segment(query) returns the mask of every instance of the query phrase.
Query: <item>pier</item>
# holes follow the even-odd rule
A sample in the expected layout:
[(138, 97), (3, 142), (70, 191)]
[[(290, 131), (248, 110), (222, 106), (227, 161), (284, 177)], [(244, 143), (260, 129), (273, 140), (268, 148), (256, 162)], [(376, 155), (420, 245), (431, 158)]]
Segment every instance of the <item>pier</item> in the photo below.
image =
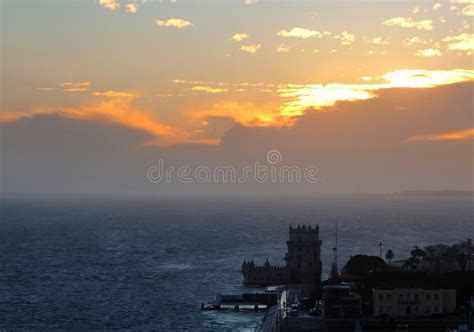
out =
[(240, 295), (227, 295), (217, 294), (215, 302), (211, 303), (205, 303), (201, 304), (201, 310), (214, 310), (233, 309), (237, 311), (243, 309), (252, 309), (257, 312), (260, 309), (266, 309), (273, 305), (277, 303), (277, 293), (244, 293)]

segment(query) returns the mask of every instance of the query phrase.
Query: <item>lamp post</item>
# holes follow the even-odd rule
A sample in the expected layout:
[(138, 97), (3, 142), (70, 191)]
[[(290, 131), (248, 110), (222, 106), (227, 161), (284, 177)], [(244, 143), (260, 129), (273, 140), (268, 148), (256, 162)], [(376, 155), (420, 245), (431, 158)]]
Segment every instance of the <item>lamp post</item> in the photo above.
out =
[(380, 258), (382, 259), (382, 255), (383, 247), (384, 246), (382, 241), (380, 241), (378, 245), (379, 245), (380, 254)]
[(280, 289), (281, 288), (277, 287), (278, 292), (277, 299), (277, 332), (280, 332), (281, 330), (281, 321), (280, 302), (281, 300), (280, 295), (281, 297)]

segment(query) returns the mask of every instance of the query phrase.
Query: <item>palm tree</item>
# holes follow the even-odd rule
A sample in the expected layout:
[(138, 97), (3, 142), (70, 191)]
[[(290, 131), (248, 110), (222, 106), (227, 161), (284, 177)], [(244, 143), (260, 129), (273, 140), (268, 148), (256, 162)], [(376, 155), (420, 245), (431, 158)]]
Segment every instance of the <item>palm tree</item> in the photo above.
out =
[(385, 257), (389, 262), (389, 267), (391, 264), (391, 262), (394, 257), (394, 252), (390, 249), (388, 249), (385, 255)]

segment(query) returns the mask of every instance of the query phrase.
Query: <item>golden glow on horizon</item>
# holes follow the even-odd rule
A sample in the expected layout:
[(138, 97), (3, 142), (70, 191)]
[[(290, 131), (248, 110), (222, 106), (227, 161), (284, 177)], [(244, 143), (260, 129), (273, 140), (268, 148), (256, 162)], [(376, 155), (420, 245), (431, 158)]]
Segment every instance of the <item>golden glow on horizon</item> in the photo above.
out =
[[(181, 143), (208, 143), (216, 144), (218, 137), (204, 139), (198, 135), (204, 132), (208, 125), (210, 117), (229, 119), (247, 126), (264, 127), (277, 127), (292, 126), (297, 118), (309, 110), (329, 111), (336, 103), (365, 100), (378, 97), (378, 90), (400, 88), (427, 88), (456, 83), (474, 81), (474, 70), (466, 70), (434, 71), (418, 69), (419, 70), (398, 70), (387, 73), (380, 77), (372, 77), (364, 84), (287, 84), (208, 82), (197, 80), (174, 80), (173, 83), (178, 85), (183, 93), (190, 91), (225, 95), (225, 99), (207, 105), (185, 109), (174, 124), (167, 124), (160, 122), (150, 109), (138, 108), (132, 104), (139, 97), (145, 97), (141, 94), (110, 90), (102, 92), (91, 92), (93, 96), (104, 97), (108, 99), (81, 107), (55, 110), (40, 109), (29, 113), (1, 113), (0, 122), (9, 122), (44, 114), (54, 114), (68, 118), (115, 123), (144, 131), (156, 137), (152, 144), (166, 145)], [(435, 138), (456, 139), (456, 133), (448, 133), (443, 136), (435, 135), (412, 138), (408, 141), (421, 140), (442, 140)], [(264, 93), (266, 97), (257, 103), (242, 98), (242, 92)], [(75, 83), (67, 82), (60, 84), (61, 88), (89, 88), (89, 82)], [(239, 93), (239, 99), (232, 94)], [(183, 95), (179, 93), (175, 96)]]
[(460, 131), (444, 133), (436, 134), (424, 135), (420, 135), (409, 137), (406, 141), (410, 142), (425, 141), (439, 141), (462, 140), (470, 140), (474, 139), (474, 127), (469, 129), (461, 130)]
[(286, 116), (294, 116), (301, 115), (308, 109), (313, 109), (322, 110), (335, 105), (338, 101), (349, 101), (364, 100), (372, 98), (376, 96), (375, 91), (382, 89), (397, 88), (430, 88), (438, 86), (474, 80), (474, 70), (433, 71), (423, 70), (397, 70), (386, 74), (381, 77), (388, 83), (370, 84), (336, 84), (318, 85), (314, 84), (308, 85), (288, 85), (277, 90), (277, 93), (282, 97), (291, 99), (281, 106), (281, 115)]

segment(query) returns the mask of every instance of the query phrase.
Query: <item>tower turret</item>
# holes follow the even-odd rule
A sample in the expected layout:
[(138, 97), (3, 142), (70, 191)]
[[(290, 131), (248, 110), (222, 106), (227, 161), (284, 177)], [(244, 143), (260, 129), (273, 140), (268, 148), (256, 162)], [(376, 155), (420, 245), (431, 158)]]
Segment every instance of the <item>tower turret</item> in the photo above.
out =
[(320, 248), (322, 242), (319, 239), (319, 227), (302, 226), (298, 225), (296, 228), (290, 227), (289, 230), (289, 240), (287, 241), (288, 251), (285, 258), (290, 275), (290, 283), (311, 284), (315, 284), (319, 285), (321, 280), (321, 271)]

